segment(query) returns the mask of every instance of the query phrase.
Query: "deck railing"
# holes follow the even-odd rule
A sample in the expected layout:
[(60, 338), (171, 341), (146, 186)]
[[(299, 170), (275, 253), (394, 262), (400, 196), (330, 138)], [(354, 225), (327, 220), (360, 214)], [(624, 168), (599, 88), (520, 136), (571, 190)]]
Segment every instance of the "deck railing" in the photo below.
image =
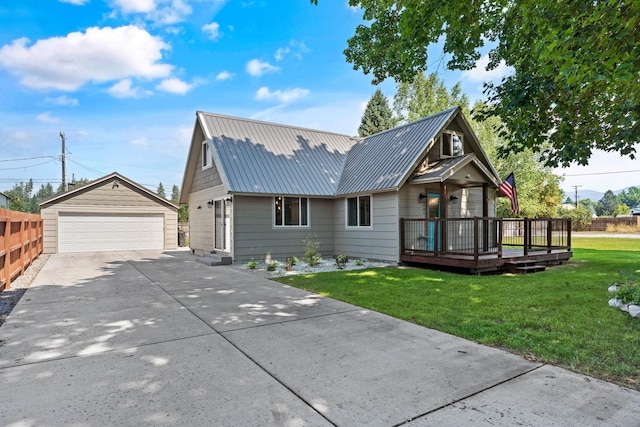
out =
[(43, 252), (43, 225), (41, 217), (38, 215), (12, 211), (4, 209), (0, 209), (0, 291), (9, 287), (12, 280), (24, 273), (25, 269)]
[(571, 222), (567, 219), (511, 219), (488, 217), (477, 217), (473, 218), (425, 219), (401, 219), (401, 254), (434, 256), (455, 255), (472, 256), (477, 260), (480, 256), (491, 255), (502, 257), (503, 246), (523, 247), (525, 256), (532, 251), (546, 250), (550, 253), (554, 250), (562, 249), (571, 250)]

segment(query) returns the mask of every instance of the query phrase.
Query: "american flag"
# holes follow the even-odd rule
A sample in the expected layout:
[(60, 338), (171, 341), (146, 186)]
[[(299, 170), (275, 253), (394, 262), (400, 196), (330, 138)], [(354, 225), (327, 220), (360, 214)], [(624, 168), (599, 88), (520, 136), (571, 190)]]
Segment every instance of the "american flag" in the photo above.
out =
[(506, 196), (510, 199), (511, 203), (511, 207), (512, 213), (517, 214), (519, 213), (519, 208), (517, 191), (516, 186), (515, 178), (512, 172), (500, 186), (499, 190)]

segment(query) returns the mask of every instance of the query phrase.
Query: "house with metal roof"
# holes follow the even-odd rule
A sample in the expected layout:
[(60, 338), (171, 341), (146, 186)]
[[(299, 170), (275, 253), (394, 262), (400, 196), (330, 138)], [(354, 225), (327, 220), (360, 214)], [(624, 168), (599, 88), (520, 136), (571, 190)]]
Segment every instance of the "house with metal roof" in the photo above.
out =
[(189, 205), (190, 248), (197, 255), (217, 253), (234, 262), (284, 260), (288, 257), (303, 255), (307, 239), (316, 241), (323, 256), (333, 256), (343, 253), (349, 257), (397, 262), (416, 260), (416, 254), (427, 257), (475, 249), (477, 258), (479, 242), (486, 251), (498, 250), (498, 222), (473, 224), (473, 218), (489, 218), (495, 216), (495, 204), (500, 178), (460, 109), (456, 107), (374, 135), (363, 138), (197, 111), (179, 202)]

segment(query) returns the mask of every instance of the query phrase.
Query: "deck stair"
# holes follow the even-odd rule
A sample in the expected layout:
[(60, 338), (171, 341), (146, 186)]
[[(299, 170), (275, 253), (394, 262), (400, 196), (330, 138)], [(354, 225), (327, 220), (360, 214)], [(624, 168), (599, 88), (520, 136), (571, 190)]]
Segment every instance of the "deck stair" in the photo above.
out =
[(503, 267), (510, 272), (516, 274), (522, 274), (540, 272), (546, 270), (546, 265), (537, 263), (537, 260), (528, 260), (513, 260), (505, 263)]
[(227, 254), (221, 253), (212, 253), (196, 258), (196, 261), (203, 264), (211, 266), (228, 265), (232, 265), (232, 257)]

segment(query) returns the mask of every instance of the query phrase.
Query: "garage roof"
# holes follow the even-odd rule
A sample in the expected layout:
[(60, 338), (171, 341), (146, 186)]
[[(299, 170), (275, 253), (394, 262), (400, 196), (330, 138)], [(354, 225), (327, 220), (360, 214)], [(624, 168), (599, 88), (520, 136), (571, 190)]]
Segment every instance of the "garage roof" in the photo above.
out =
[(114, 185), (119, 185), (119, 182), (123, 182), (139, 190), (150, 198), (155, 200), (159, 203), (163, 204), (170, 208), (177, 210), (178, 206), (166, 199), (162, 197), (131, 180), (116, 172), (114, 172), (97, 179), (75, 189), (59, 194), (39, 203), (41, 208), (53, 205), (54, 204), (90, 190), (103, 184), (106, 182), (113, 180)]

